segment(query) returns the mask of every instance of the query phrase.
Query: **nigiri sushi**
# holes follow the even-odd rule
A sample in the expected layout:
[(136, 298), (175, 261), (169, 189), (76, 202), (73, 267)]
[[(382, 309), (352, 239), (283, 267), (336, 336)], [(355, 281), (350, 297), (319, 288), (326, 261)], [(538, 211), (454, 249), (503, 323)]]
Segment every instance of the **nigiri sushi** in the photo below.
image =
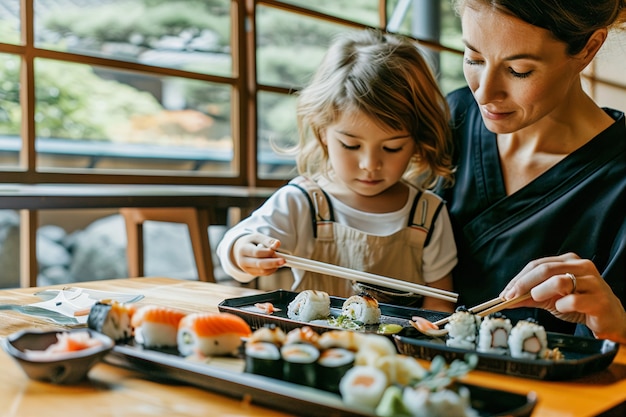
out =
[(177, 343), (178, 326), (181, 319), (187, 315), (185, 312), (167, 307), (152, 305), (148, 305), (140, 308), (134, 313), (131, 319), (131, 324), (134, 330), (135, 341), (142, 344), (146, 347), (175, 347)]
[(231, 354), (235, 352), (242, 343), (242, 337), (248, 337), (252, 333), (251, 329), (244, 319), (236, 315), (228, 313), (192, 313), (182, 318), (179, 323), (177, 334), (177, 343), (179, 352), (184, 356), (196, 355), (209, 356), (218, 356)]

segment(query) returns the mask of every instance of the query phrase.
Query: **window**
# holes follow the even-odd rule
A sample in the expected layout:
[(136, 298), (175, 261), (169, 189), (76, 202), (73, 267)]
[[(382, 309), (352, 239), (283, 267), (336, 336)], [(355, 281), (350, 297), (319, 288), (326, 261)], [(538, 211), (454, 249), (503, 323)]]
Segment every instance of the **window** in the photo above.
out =
[[(315, 70), (335, 33), (372, 26), (416, 37), (428, 55), (445, 93), (465, 84), (461, 60), (460, 23), (447, 0), (286, 0), (0, 0), (0, 170), (4, 182), (227, 184), (276, 186), (295, 174), (293, 157), (275, 154), (269, 141), (290, 144), (296, 140), (294, 96)], [(620, 107), (626, 87), (618, 76), (603, 67), (611, 58), (618, 68), (620, 59), (607, 52), (589, 71), (589, 90), (608, 105)]]

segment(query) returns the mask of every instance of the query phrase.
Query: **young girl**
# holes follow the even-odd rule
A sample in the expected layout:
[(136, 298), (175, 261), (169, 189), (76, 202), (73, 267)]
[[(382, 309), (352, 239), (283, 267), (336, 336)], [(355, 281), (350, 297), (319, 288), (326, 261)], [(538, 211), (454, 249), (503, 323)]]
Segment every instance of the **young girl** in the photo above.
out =
[[(311, 83), (299, 94), (297, 108), (300, 139), (297, 161), (299, 176), (280, 189), (249, 217), (227, 232), (217, 250), (225, 271), (241, 282), (248, 282), (258, 276), (269, 276), (286, 262), (276, 251), (451, 291), (451, 272), (456, 263), (456, 248), (447, 211), (441, 199), (426, 189), (434, 185), (437, 176), (452, 182), (450, 137), (447, 106), (429, 67), (415, 45), (407, 39), (371, 30), (341, 36), (332, 44)], [(326, 291), (331, 295), (347, 297), (362, 290), (366, 287), (333, 276), (323, 276), (295, 269), (293, 290), (312, 289)], [(367, 287), (379, 301), (413, 304), (417, 296)], [(425, 296), (421, 307), (434, 310), (453, 311), (453, 303)]]

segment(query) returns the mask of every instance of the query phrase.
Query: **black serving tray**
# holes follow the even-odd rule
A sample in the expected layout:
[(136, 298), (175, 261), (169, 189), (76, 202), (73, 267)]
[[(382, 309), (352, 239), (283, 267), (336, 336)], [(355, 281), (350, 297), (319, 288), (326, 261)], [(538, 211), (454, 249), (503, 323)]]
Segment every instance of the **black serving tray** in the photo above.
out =
[[(254, 329), (273, 324), (279, 327), (286, 332), (307, 325), (320, 333), (337, 328), (329, 325), (321, 324), (319, 320), (312, 323), (293, 320), (287, 317), (287, 306), (297, 296), (298, 292), (283, 290), (277, 290), (256, 295), (227, 299), (218, 304), (219, 312), (228, 312), (240, 316)], [(421, 316), (431, 321), (435, 321), (447, 316), (448, 314), (435, 311), (391, 305), (380, 303), (381, 315), (381, 324), (396, 324), (403, 327), (401, 334), (412, 327), (409, 322), (413, 316)], [(347, 298), (330, 296), (331, 304), (331, 317), (338, 317), (341, 313), (343, 304)], [(280, 310), (271, 314), (262, 313), (255, 307), (255, 303), (264, 303), (270, 302)], [(363, 326), (359, 331), (373, 333), (378, 332), (379, 324)]]
[[(173, 349), (166, 351), (149, 350), (131, 343), (116, 345), (105, 359), (108, 363), (137, 371), (156, 381), (185, 383), (238, 399), (246, 399), (255, 404), (302, 416), (337, 417), (341, 416), (372, 417), (375, 415), (345, 406), (339, 395), (313, 388), (276, 379), (197, 362), (186, 359), (175, 353)], [(532, 392), (526, 395), (486, 388), (464, 383), (459, 383), (469, 389), (472, 406), (483, 417), (530, 417), (537, 403), (536, 394)]]
[(409, 329), (401, 335), (394, 335), (393, 338), (399, 353), (430, 360), (436, 356), (443, 356), (449, 363), (455, 359), (463, 359), (467, 353), (475, 353), (479, 359), (476, 369), (520, 377), (544, 380), (567, 380), (576, 379), (605, 369), (611, 364), (619, 349), (619, 344), (608, 340), (581, 337), (559, 333), (547, 332), (548, 348), (552, 349), (557, 348), (564, 354), (564, 359), (552, 360), (534, 359), (534, 360), (514, 358), (508, 355), (500, 355), (446, 346), (444, 339), (432, 338), (424, 335), (413, 329)]
[[(617, 353), (620, 344), (609, 341), (548, 332), (548, 347), (552, 349), (558, 347), (565, 357), (561, 360), (533, 360), (512, 358), (508, 355), (499, 355), (445, 346), (445, 339), (428, 337), (420, 333), (410, 325), (409, 321), (414, 316), (420, 316), (434, 322), (447, 316), (447, 313), (380, 303), (381, 323), (399, 324), (403, 327), (402, 331), (392, 337), (398, 352), (404, 354), (431, 361), (436, 356), (442, 356), (449, 362), (455, 359), (463, 359), (467, 353), (474, 353), (478, 355), (479, 361), (476, 369), (520, 377), (545, 380), (566, 380), (579, 378), (604, 369), (610, 365)], [(297, 291), (277, 290), (256, 295), (227, 299), (218, 305), (219, 311), (232, 313), (241, 317), (254, 329), (273, 324), (287, 332), (293, 329), (307, 325), (321, 333), (336, 328), (315, 323), (313, 324), (292, 320), (287, 317), (287, 305), (298, 295)], [(341, 309), (345, 298), (331, 296), (331, 316), (335, 317), (341, 314)], [(269, 314), (261, 312), (253, 305), (270, 301), (280, 311)], [(376, 332), (379, 325), (371, 325), (359, 330), (366, 332)]]

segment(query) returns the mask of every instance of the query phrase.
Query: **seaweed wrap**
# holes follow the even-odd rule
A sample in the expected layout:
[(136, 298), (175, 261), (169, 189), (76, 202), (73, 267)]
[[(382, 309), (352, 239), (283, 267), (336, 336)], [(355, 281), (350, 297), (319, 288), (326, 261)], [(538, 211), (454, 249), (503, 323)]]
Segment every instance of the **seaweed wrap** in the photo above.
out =
[(341, 348), (333, 348), (322, 351), (317, 363), (317, 388), (335, 393), (339, 393), (339, 383), (346, 372), (354, 366), (355, 357), (355, 353), (347, 349)]
[(306, 343), (293, 343), (295, 344), (284, 345), (281, 349), (281, 356), (283, 360), (283, 377), (285, 381), (291, 382), (312, 387), (316, 387), (316, 363), (320, 355), (320, 351), (313, 345)]
[(268, 342), (247, 342), (245, 345), (245, 372), (274, 378), (278, 379), (282, 379), (283, 373), (283, 369), (282, 360), (279, 348), (274, 343)]
[(97, 301), (91, 308), (87, 320), (87, 324), (89, 328), (105, 335), (117, 342), (127, 340), (131, 338), (133, 334), (133, 330), (131, 324), (132, 309), (129, 305), (109, 300)]

